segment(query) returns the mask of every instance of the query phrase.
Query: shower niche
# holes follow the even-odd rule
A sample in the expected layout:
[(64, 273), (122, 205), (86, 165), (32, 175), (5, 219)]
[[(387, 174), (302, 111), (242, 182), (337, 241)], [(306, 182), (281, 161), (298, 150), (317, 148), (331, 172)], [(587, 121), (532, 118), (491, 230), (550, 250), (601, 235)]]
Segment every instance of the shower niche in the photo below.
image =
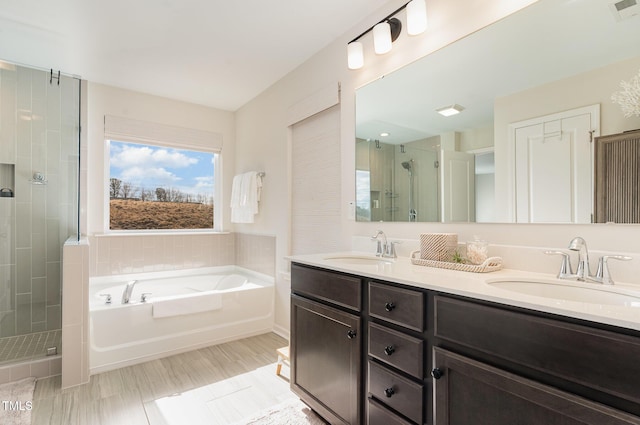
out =
[(0, 198), (14, 198), (15, 182), (15, 164), (0, 163)]

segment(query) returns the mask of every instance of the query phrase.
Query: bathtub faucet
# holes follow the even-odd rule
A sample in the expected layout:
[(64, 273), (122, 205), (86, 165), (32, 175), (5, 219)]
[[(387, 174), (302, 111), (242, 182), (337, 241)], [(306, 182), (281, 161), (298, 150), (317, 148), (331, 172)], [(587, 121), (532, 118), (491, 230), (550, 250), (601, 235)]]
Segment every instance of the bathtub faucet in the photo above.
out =
[(134, 287), (137, 282), (136, 280), (132, 280), (132, 281), (127, 282), (125, 289), (123, 293), (121, 303), (125, 304), (129, 303), (132, 292)]

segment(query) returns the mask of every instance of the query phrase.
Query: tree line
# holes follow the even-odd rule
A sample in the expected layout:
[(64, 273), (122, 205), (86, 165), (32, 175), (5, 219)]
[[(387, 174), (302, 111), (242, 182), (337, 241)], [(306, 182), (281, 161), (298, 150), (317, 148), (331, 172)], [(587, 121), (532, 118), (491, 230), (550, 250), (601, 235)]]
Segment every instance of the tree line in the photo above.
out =
[(154, 189), (148, 189), (144, 187), (136, 186), (129, 182), (125, 182), (116, 178), (110, 178), (110, 199), (117, 199), (164, 202), (190, 203), (213, 204), (213, 196), (204, 194), (199, 194), (195, 195), (183, 192), (178, 189), (170, 187), (157, 187)]

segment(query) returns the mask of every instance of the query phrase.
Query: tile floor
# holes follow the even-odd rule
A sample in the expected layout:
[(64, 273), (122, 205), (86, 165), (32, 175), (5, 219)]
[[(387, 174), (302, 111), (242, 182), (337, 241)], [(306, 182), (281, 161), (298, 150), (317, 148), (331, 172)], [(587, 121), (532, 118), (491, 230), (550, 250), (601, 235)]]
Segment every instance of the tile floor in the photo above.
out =
[(185, 425), (243, 424), (243, 420), (295, 396), (289, 389), (289, 369), (285, 366), (280, 377), (275, 374), (277, 358), (276, 349), (288, 344), (286, 340), (272, 333), (201, 349), (103, 373), (92, 376), (88, 384), (64, 390), (60, 390), (60, 376), (37, 381), (33, 400), (32, 425)]

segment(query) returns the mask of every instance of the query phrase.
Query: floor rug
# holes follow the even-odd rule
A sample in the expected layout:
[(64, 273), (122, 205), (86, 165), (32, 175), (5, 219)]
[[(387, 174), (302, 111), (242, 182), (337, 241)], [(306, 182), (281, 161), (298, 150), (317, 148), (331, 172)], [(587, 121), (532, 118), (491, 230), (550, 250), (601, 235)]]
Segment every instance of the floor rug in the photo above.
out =
[(36, 378), (26, 378), (19, 381), (0, 385), (0, 416), (2, 425), (31, 425), (31, 411)]
[(246, 425), (325, 425), (326, 423), (306, 405), (297, 399), (291, 399), (273, 407), (246, 422)]

